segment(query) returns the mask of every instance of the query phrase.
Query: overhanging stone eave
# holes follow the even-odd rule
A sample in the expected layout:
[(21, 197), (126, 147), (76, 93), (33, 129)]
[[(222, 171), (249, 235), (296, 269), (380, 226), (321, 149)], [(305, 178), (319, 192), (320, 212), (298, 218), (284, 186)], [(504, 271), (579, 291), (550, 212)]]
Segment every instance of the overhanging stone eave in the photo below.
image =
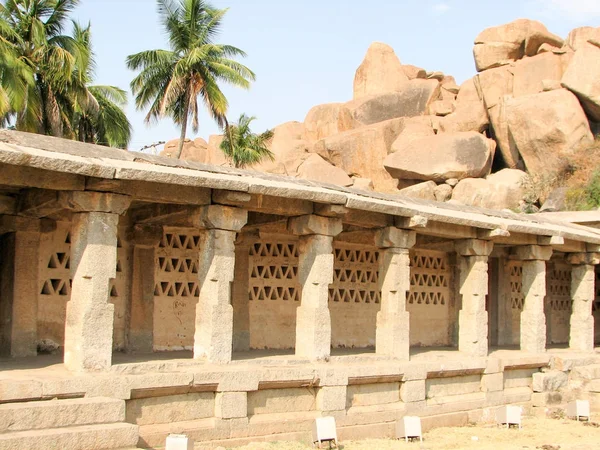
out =
[[(336, 204), (359, 210), (376, 212), (403, 217), (419, 215), (438, 222), (467, 226), (485, 230), (504, 229), (508, 231), (543, 236), (560, 236), (564, 238), (594, 244), (600, 244), (600, 234), (589, 230), (585, 227), (554, 221), (540, 220), (512, 213), (417, 200), (404, 197), (359, 191), (313, 182), (302, 181), (281, 176), (189, 163), (144, 155), (135, 156), (116, 149), (107, 149), (105, 154), (111, 157), (100, 156), (104, 147), (94, 146), (93, 157), (89, 156), (90, 145), (57, 139), (44, 139), (59, 144), (67, 144), (69, 151), (64, 153), (56, 147), (52, 150), (44, 150), (13, 143), (6, 143), (6, 136), (17, 132), (2, 131), (0, 135), (0, 164), (30, 167), (48, 171), (105, 179), (119, 180), (124, 183), (131, 181), (142, 181), (172, 185), (191, 186), (244, 192), (304, 200), (325, 204)], [(34, 138), (28, 137), (29, 146)], [(113, 157), (118, 150), (118, 158)], [(210, 171), (202, 170), (209, 167)]]

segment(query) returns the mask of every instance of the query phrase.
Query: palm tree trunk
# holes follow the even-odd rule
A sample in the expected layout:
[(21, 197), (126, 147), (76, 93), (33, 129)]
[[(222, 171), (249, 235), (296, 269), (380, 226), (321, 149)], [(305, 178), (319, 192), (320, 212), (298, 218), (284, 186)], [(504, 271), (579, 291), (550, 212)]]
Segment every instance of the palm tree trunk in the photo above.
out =
[(189, 103), (187, 100), (185, 103), (184, 110), (183, 119), (180, 138), (178, 148), (176, 155), (176, 159), (180, 159), (186, 135), (189, 107)]

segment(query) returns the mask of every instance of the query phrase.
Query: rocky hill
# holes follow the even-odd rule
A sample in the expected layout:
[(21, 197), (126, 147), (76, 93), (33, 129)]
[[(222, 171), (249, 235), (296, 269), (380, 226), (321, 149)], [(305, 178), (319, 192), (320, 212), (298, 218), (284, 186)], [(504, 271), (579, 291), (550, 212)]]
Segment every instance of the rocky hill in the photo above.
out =
[[(521, 19), (504, 25), (486, 29), (476, 37), (473, 52), (478, 73), (458, 86), (452, 76), (401, 63), (393, 49), (384, 43), (373, 43), (356, 72), (352, 100), (348, 102), (317, 105), (309, 111), (303, 123), (290, 122), (277, 126), (271, 145), (277, 159), (252, 169), (358, 188), (499, 209), (515, 209), (536, 203), (539, 198), (532, 198), (531, 179), (550, 178), (564, 170), (571, 156), (579, 149), (591, 146), (600, 122), (600, 28), (585, 27), (572, 30), (565, 39), (550, 33), (541, 22)], [(218, 148), (221, 137), (214, 135), (207, 141), (200, 139), (186, 142), (182, 157), (204, 163), (228, 164)], [(162, 155), (172, 155), (178, 141), (174, 140), (166, 144)]]

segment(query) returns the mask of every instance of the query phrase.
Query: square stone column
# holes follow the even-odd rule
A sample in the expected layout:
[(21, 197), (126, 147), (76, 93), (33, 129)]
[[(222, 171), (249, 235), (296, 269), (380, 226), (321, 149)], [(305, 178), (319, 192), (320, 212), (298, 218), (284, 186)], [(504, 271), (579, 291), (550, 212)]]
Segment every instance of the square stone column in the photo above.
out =
[(333, 266), (334, 262), (333, 247), (333, 237), (342, 232), (342, 220), (335, 218), (331, 218), (312, 215), (306, 215), (289, 219), (288, 228), (293, 234), (300, 235), (299, 248), (299, 282), (301, 286), (301, 305), (297, 308), (295, 356), (316, 360), (326, 360), (330, 357), (331, 345), (331, 320), (328, 306), (329, 286), (333, 281)]
[(250, 350), (250, 329), (249, 300), (249, 280), (250, 276), (249, 271), (250, 249), (256, 238), (255, 235), (239, 234), (235, 246), (235, 262), (234, 277), (235, 281), (232, 288), (233, 320), (233, 351), (239, 351), (241, 352)]
[(111, 366), (112, 356), (114, 305), (109, 303), (110, 289), (110, 280), (116, 276), (117, 242), (117, 228), (120, 214), (124, 213), (131, 201), (128, 197), (112, 194), (88, 192), (73, 192), (69, 204), (74, 211), (71, 238), (71, 268), (72, 282), (71, 297), (67, 304), (66, 318), (64, 363), (69, 370), (78, 371), (97, 371), (106, 370)]
[(459, 313), (459, 351), (475, 357), (485, 357), (488, 353), (488, 314), (486, 310), (486, 297), (488, 293), (488, 258), (493, 249), (493, 243), (489, 241), (470, 239), (455, 243), (458, 256), (460, 279), (460, 292), (462, 300), (462, 307)]
[(2, 240), (2, 245), (0, 282), (0, 297), (1, 301), (0, 314), (1, 327), (0, 338), (0, 354), (12, 357), (24, 357), (37, 355), (37, 324), (39, 284), (38, 279), (40, 232), (40, 220), (20, 218), (15, 218), (16, 231), (6, 234)]
[(525, 352), (536, 353), (543, 353), (546, 349), (546, 320), (544, 310), (544, 303), (546, 292), (546, 262), (552, 257), (552, 247), (546, 246), (529, 245), (514, 248), (514, 256), (518, 259), (523, 261), (522, 290), (524, 298), (523, 310), (521, 314), (520, 335), (520, 349)]
[(592, 312), (592, 306), (595, 299), (595, 265), (600, 262), (600, 255), (591, 253), (579, 253), (569, 255), (568, 260), (573, 265), (572, 269), (571, 282), (572, 313), (570, 320), (570, 336), (569, 345), (572, 350), (583, 352), (594, 352), (594, 318)]
[(409, 249), (416, 243), (416, 232), (404, 230), (393, 227), (389, 227), (376, 231), (375, 245), (380, 248), (380, 258), (379, 281), (381, 293), (381, 308), (377, 314), (376, 329), (376, 353), (404, 360), (410, 360), (410, 329), (409, 314), (406, 310), (406, 301), (407, 293), (410, 289), (410, 264)]
[(201, 247), (199, 261), (199, 276), (200, 294), (196, 310), (194, 344), (194, 359), (204, 358), (209, 362), (223, 364), (231, 361), (233, 341), (233, 315), (231, 283), (234, 281), (236, 233), (247, 223), (247, 212), (241, 209), (215, 205), (211, 205), (201, 209), (199, 223), (204, 229), (201, 234)]
[(133, 251), (131, 305), (129, 321), (127, 346), (130, 351), (136, 352), (149, 353), (153, 351), (153, 326), (156, 250), (162, 237), (163, 231), (161, 226), (145, 225), (136, 225), (133, 230), (132, 243), (134, 247)]

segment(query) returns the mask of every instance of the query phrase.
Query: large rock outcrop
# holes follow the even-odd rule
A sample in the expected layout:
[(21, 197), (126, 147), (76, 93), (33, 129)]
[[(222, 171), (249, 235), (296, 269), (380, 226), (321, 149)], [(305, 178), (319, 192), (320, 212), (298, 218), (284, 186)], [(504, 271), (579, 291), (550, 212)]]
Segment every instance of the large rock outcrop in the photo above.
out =
[(363, 61), (355, 73), (353, 98), (356, 99), (366, 96), (375, 95), (398, 91), (402, 88), (403, 84), (409, 80), (399, 59), (391, 47), (383, 43), (375, 42), (369, 48)]
[(515, 210), (519, 207), (525, 195), (525, 187), (528, 176), (526, 172), (514, 169), (504, 169), (485, 178), (469, 178), (461, 180), (454, 188), (452, 194), (452, 200), (459, 203), (466, 205), (495, 209), (510, 209)]
[[(185, 140), (180, 158), (185, 160), (203, 163), (206, 163), (207, 157), (207, 153), (208, 143), (202, 138), (197, 138), (193, 140), (187, 139)], [(165, 143), (163, 150), (160, 152), (160, 156), (174, 158), (177, 153), (180, 140), (178, 138)]]
[(490, 172), (495, 148), (495, 142), (476, 132), (461, 132), (455, 133), (440, 134), (415, 140), (393, 147), (395, 151), (384, 159), (384, 167), (395, 178), (401, 179), (430, 180), (441, 182), (451, 178), (461, 179), (471, 177), (480, 177), (485, 176)]
[(345, 105), (351, 112), (353, 118), (358, 122), (364, 125), (369, 125), (400, 117), (412, 117), (426, 114), (431, 103), (438, 98), (440, 91), (440, 83), (436, 80), (413, 79), (404, 83), (398, 92), (391, 92), (383, 94), (365, 96), (350, 102)]
[(304, 122), (304, 138), (308, 141), (314, 142), (327, 137), (355, 128), (360, 125), (356, 122), (347, 106), (342, 103), (333, 103), (314, 106), (308, 113)]
[(454, 133), (452, 132), (475, 131), (481, 133), (485, 131), (489, 125), (489, 118), (485, 107), (476, 85), (476, 78), (470, 78), (461, 85), (456, 98), (456, 106), (454, 111), (440, 120), (440, 129), (444, 132)]
[(579, 99), (588, 114), (593, 121), (600, 122), (600, 47), (588, 43), (580, 46), (573, 56), (562, 79), (562, 85), (573, 92)]
[(311, 145), (304, 139), (305, 131), (304, 125), (299, 122), (288, 122), (273, 128), (273, 137), (270, 143), (269, 148), (275, 157), (274, 161), (265, 160), (259, 165), (253, 167), (253, 169), (265, 172), (292, 176), (296, 176), (298, 172), (298, 167), (310, 156), (309, 151)]
[(334, 166), (326, 161), (319, 155), (313, 153), (299, 166), (297, 172), (298, 178), (310, 180), (342, 186), (353, 186), (353, 180), (348, 176), (344, 170)]
[(383, 168), (383, 163), (394, 141), (403, 128), (404, 124), (403, 119), (395, 119), (338, 134), (319, 141), (315, 144), (312, 150), (334, 165), (343, 169), (348, 175), (371, 179), (376, 190), (385, 192), (396, 191), (397, 181)]
[(584, 144), (593, 142), (593, 136), (590, 130), (588, 120), (577, 98), (565, 88), (521, 97), (508, 100), (506, 107), (506, 114), (511, 145), (518, 150), (529, 172), (539, 174), (550, 173), (560, 169), (562, 164), (562, 158), (571, 154), (575, 149)]

